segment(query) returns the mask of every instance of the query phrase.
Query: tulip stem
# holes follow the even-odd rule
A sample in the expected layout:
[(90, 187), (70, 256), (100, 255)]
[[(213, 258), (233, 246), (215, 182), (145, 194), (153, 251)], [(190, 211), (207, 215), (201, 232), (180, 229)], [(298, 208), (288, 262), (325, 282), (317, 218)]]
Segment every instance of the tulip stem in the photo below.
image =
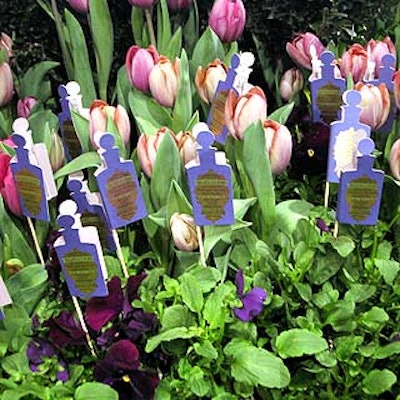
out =
[(32, 220), (30, 217), (27, 217), (28, 224), (30, 229), (31, 233), (34, 243), (36, 251), (40, 260), (40, 262), (44, 267), (45, 263), (43, 255), (36, 233)]
[(147, 8), (144, 11), (149, 34), (151, 44), (155, 47), (156, 47), (156, 41), (154, 29), (154, 25), (153, 24), (151, 11)]
[(204, 250), (204, 246), (201, 229), (199, 225), (198, 227), (196, 224), (196, 231), (198, 240), (200, 256), (200, 261), (201, 265), (205, 267), (207, 266), (206, 261), (205, 253)]

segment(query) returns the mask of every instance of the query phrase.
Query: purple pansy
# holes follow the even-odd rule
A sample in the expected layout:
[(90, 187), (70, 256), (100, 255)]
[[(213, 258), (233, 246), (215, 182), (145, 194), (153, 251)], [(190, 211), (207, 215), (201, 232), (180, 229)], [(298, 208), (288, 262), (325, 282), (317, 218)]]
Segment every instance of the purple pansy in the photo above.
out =
[(236, 273), (235, 280), (237, 288), (237, 293), (239, 297), (242, 302), (242, 308), (234, 307), (234, 313), (237, 318), (244, 322), (250, 321), (259, 314), (262, 310), (264, 301), (266, 300), (267, 294), (265, 290), (259, 287), (255, 287), (248, 292), (244, 294), (244, 277), (243, 272), (240, 270)]
[(140, 366), (140, 354), (138, 348), (130, 340), (124, 339), (112, 344), (103, 360), (97, 362), (94, 368), (94, 376), (96, 380), (112, 386), (119, 394), (119, 400), (126, 400), (135, 399), (138, 400), (151, 400), (154, 396), (155, 389), (159, 382), (159, 378), (156, 372), (139, 370)]

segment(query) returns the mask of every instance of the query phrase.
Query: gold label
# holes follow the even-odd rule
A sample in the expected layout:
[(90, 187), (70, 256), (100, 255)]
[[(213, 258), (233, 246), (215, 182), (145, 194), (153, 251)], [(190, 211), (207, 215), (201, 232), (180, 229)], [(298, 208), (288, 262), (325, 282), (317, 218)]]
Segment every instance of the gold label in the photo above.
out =
[(323, 119), (326, 123), (330, 123), (337, 120), (338, 116), (337, 114), (342, 104), (342, 97), (340, 89), (333, 85), (334, 84), (329, 83), (319, 89), (317, 98), (317, 102), (321, 115), (321, 119)]
[(94, 213), (84, 212), (81, 216), (81, 221), (83, 226), (94, 226), (97, 228), (99, 235), (100, 241), (103, 247), (104, 248), (108, 248), (107, 234), (106, 225), (100, 216)]
[(39, 215), (41, 211), (41, 207), (42, 197), (43, 196), (40, 179), (32, 173), (26, 168), (16, 173), (15, 179), (19, 194), (23, 202), (24, 207), (28, 210), (30, 214), (35, 215)]
[(199, 176), (196, 182), (195, 193), (198, 202), (202, 208), (202, 213), (209, 221), (218, 221), (223, 217), (225, 205), (227, 204), (229, 197), (229, 189), (225, 177), (209, 170), (207, 173)]
[(372, 179), (367, 176), (363, 176), (350, 182), (347, 189), (346, 196), (346, 200), (349, 206), (349, 212), (353, 219), (357, 221), (361, 221), (366, 219), (370, 214), (372, 206), (376, 203), (378, 195), (377, 186), (376, 181)]
[(69, 153), (71, 159), (75, 158), (80, 155), (81, 151), (81, 147), (79, 139), (71, 122), (67, 120), (63, 124), (63, 138), (66, 145), (68, 149)]
[(219, 136), (222, 132), (223, 128), (225, 125), (225, 104), (229, 93), (230, 92), (226, 90), (222, 90), (217, 96), (213, 102), (212, 107), (212, 119), (209, 128), (214, 135)]
[(133, 182), (131, 174), (127, 172), (116, 171), (107, 181), (107, 195), (110, 203), (116, 208), (119, 218), (126, 220), (133, 218), (137, 211), (136, 203), (137, 197), (137, 188), (134, 182)]

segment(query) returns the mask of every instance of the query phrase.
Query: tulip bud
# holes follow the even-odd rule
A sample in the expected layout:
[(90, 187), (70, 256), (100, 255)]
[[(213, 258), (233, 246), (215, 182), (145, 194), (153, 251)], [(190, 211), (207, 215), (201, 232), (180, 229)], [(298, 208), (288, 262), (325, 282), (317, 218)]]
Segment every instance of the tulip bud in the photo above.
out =
[(281, 79), (280, 84), (280, 94), (282, 98), (286, 101), (290, 101), (294, 96), (296, 94), (303, 88), (304, 82), (303, 74), (296, 68), (291, 68), (284, 73)]
[(135, 45), (130, 47), (126, 55), (126, 61), (125, 63), (128, 77), (130, 82), (133, 87), (143, 92), (149, 92), (149, 77), (150, 73), (154, 66), (159, 60), (159, 55), (157, 51), (153, 45), (149, 46), (148, 49), (143, 49)]
[(20, 259), (16, 258), (10, 258), (12, 259), (8, 259), (5, 263), (5, 265), (8, 271), (10, 276), (14, 275), (20, 271), (24, 266), (24, 264)]
[(141, 8), (150, 8), (158, 1), (156, 0), (128, 0), (131, 5)]
[(266, 120), (263, 122), (266, 144), (266, 149), (268, 153), (272, 172), (274, 174), (282, 173), (288, 166), (291, 158), (292, 150), (292, 137), (287, 127), (272, 120)]
[(190, 7), (192, 3), (192, 0), (167, 0), (168, 7), (173, 10), (185, 9), (186, 8)]
[(258, 86), (254, 86), (246, 93), (240, 96), (233, 90), (230, 91), (225, 105), (225, 123), (228, 128), (230, 133), (235, 139), (242, 140), (244, 132), (249, 125), (258, 121), (266, 119), (267, 109), (267, 103), (265, 95), (262, 89)]
[(0, 65), (0, 107), (7, 105), (11, 101), (13, 94), (14, 85), (13, 84), (13, 78), (10, 66), (6, 61)]
[(130, 121), (127, 112), (123, 106), (119, 105), (116, 107), (110, 106), (105, 102), (101, 100), (95, 100), (90, 107), (89, 122), (90, 138), (93, 147), (97, 149), (97, 144), (95, 143), (94, 136), (97, 131), (105, 132), (107, 125), (107, 119), (111, 118), (117, 129), (117, 130), (121, 137), (124, 144), (127, 145), (130, 139)]
[(29, 118), (30, 115), (33, 108), (37, 102), (37, 99), (31, 96), (27, 96), (23, 99), (18, 100), (17, 105), (17, 111), (18, 117)]
[(6, 33), (2, 32), (0, 35), (0, 50), (3, 50), (6, 57), (5, 61), (8, 62), (13, 56), (12, 45), (13, 47), (13, 41)]
[(395, 179), (400, 180), (400, 139), (397, 139), (393, 144), (391, 149), (389, 161), (390, 167), (392, 174)]
[(218, 59), (211, 63), (209, 63), (206, 68), (198, 67), (195, 78), (195, 84), (199, 95), (202, 100), (207, 104), (212, 103), (219, 82), (226, 79), (228, 69), (227, 66)]
[(319, 59), (322, 52), (325, 51), (325, 48), (318, 37), (310, 32), (306, 32), (298, 35), (290, 42), (286, 43), (286, 50), (289, 55), (294, 62), (300, 66), (310, 70), (312, 69), (312, 64), (311, 62), (313, 49), (315, 49), (316, 55)]
[(139, 138), (137, 145), (137, 154), (141, 168), (146, 175), (151, 178), (156, 158), (157, 152), (162, 140), (166, 134), (170, 134), (172, 138), (176, 141), (174, 133), (166, 127), (162, 127), (164, 128), (159, 129), (155, 134), (151, 135), (142, 134)]
[(197, 155), (197, 143), (196, 139), (191, 132), (186, 132), (180, 131), (175, 137), (177, 141), (178, 148), (182, 159), (185, 165), (192, 160), (196, 159)]
[(343, 77), (346, 78), (350, 74), (352, 78), (355, 83), (363, 80), (364, 76), (367, 71), (368, 63), (368, 59), (367, 52), (362, 45), (356, 43), (351, 46), (348, 50), (343, 53), (340, 63), (340, 70)]
[(237, 40), (241, 35), (244, 29), (246, 20), (246, 12), (242, 0), (216, 0), (209, 15), (209, 27), (215, 32), (222, 42), (231, 42)]
[(372, 130), (376, 130), (384, 125), (388, 117), (390, 110), (390, 97), (389, 92), (384, 82), (376, 86), (369, 84), (364, 84), (359, 82), (355, 85), (354, 89), (359, 91), (361, 95), (361, 100), (360, 104), (361, 108), (360, 121), (370, 126)]
[(380, 77), (379, 76), (379, 70), (382, 65), (382, 58), (387, 54), (393, 54), (396, 58), (396, 49), (394, 44), (389, 37), (387, 37), (382, 40), (376, 40), (372, 39), (368, 42), (367, 47), (367, 53), (370, 61), (375, 64), (375, 69), (374, 73), (376, 78)]
[(50, 163), (52, 168), (52, 171), (55, 172), (61, 168), (64, 164), (65, 160), (65, 152), (63, 143), (60, 136), (54, 131), (52, 131), (51, 136), (51, 140), (49, 154)]
[(70, 6), (76, 11), (83, 14), (87, 14), (88, 13), (89, 5), (89, 0), (67, 0)]
[(162, 56), (151, 71), (149, 77), (149, 83), (151, 94), (160, 105), (167, 107), (173, 107), (178, 92), (180, 75), (179, 66), (180, 68), (180, 60), (176, 59), (174, 63), (166, 57)]
[(170, 222), (170, 227), (172, 235), (173, 240), (176, 246), (179, 250), (184, 251), (190, 252), (198, 248), (198, 240), (196, 232), (196, 226), (193, 217), (187, 214), (175, 212), (171, 217)]

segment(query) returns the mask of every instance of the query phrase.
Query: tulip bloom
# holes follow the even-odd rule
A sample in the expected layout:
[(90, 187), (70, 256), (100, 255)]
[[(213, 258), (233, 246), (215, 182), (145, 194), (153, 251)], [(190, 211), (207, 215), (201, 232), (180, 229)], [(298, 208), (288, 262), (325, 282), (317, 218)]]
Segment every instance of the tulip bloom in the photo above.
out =
[(393, 76), (394, 90), (393, 92), (397, 108), (400, 109), (400, 70), (399, 70), (395, 72)]
[(160, 56), (160, 58), (151, 71), (149, 77), (149, 86), (152, 95), (159, 104), (166, 107), (173, 107), (175, 102), (179, 87), (180, 71), (180, 60), (176, 59), (174, 63), (165, 56)]
[(361, 108), (360, 121), (370, 126), (375, 131), (384, 125), (388, 117), (390, 110), (390, 97), (389, 92), (385, 84), (381, 83), (378, 87), (370, 84), (364, 84), (359, 82), (355, 85), (354, 89), (359, 91), (361, 95), (361, 100), (360, 104)]
[(325, 48), (319, 38), (315, 35), (309, 32), (308, 32), (297, 35), (291, 42), (286, 43), (286, 50), (289, 55), (294, 62), (300, 66), (307, 69), (312, 70), (312, 64), (311, 62), (313, 54), (313, 48), (315, 49), (316, 55), (319, 59), (321, 53), (325, 51)]
[(367, 71), (368, 63), (368, 57), (367, 52), (363, 46), (356, 43), (351, 46), (348, 50), (343, 53), (340, 63), (340, 70), (343, 77), (346, 78), (350, 74), (352, 78), (355, 83), (362, 81)]
[(188, 8), (192, 3), (192, 0), (167, 0), (168, 7), (172, 9), (172, 10), (176, 10)]
[(150, 135), (142, 134), (139, 138), (137, 145), (137, 153), (139, 161), (141, 168), (146, 175), (151, 179), (156, 158), (157, 152), (162, 140), (166, 134), (170, 134), (176, 142), (175, 136), (172, 131), (165, 127), (159, 129), (156, 134)]
[(9, 61), (13, 56), (12, 45), (13, 47), (13, 41), (10, 36), (3, 32), (1, 32), (0, 35), (0, 49), (4, 51), (6, 55), (6, 62), (10, 62)]
[(143, 49), (135, 45), (130, 47), (126, 55), (125, 63), (128, 77), (130, 82), (133, 87), (143, 92), (149, 92), (149, 77), (150, 73), (154, 66), (159, 60), (159, 55), (157, 51), (153, 45), (150, 45), (147, 49)]
[(27, 96), (23, 99), (18, 100), (17, 105), (17, 111), (18, 117), (29, 118), (30, 115), (33, 108), (36, 104), (37, 103), (37, 99), (31, 96)]
[(215, 32), (222, 42), (231, 42), (237, 40), (241, 35), (244, 29), (246, 20), (246, 12), (242, 0), (216, 0), (209, 15), (209, 27)]
[(395, 179), (400, 180), (400, 139), (397, 139), (393, 144), (391, 149), (389, 161), (392, 174)]
[(292, 153), (292, 137), (287, 127), (272, 120), (266, 120), (263, 122), (266, 144), (266, 151), (268, 152), (272, 173), (277, 174), (281, 173), (288, 167)]
[(281, 79), (279, 89), (280, 87), (280, 94), (282, 98), (286, 101), (290, 101), (300, 90), (302, 90), (304, 84), (304, 80), (303, 75), (299, 69), (295, 68), (291, 68), (284, 73)]
[(262, 89), (257, 86), (253, 86), (248, 92), (241, 96), (237, 95), (235, 91), (231, 90), (229, 93), (225, 106), (225, 123), (228, 128), (230, 133), (235, 139), (242, 140), (244, 132), (249, 125), (260, 120), (264, 120), (267, 113), (267, 102), (266, 97)]
[[(19, 199), (18, 193), (10, 166), (11, 157), (7, 154), (0, 151), (0, 193), (5, 203), (10, 211), (14, 214), (18, 216), (22, 215), (22, 212)], [(15, 147), (15, 145), (11, 138), (7, 138), (1, 142), (11, 147)]]
[(116, 107), (110, 106), (105, 102), (101, 100), (95, 100), (90, 107), (89, 120), (90, 139), (94, 148), (98, 147), (95, 142), (94, 136), (97, 131), (106, 132), (107, 119), (111, 118), (115, 125), (125, 145), (129, 144), (130, 136), (130, 124), (129, 117), (126, 110), (121, 104)]
[(7, 105), (11, 101), (13, 94), (14, 85), (13, 84), (13, 78), (10, 66), (6, 61), (0, 65), (0, 107)]
[(182, 160), (185, 165), (192, 160), (196, 159), (197, 155), (197, 143), (196, 139), (191, 132), (186, 132), (180, 131), (175, 137)]
[(150, 8), (158, 1), (156, 0), (128, 0), (131, 5), (141, 8)]
[(219, 82), (225, 80), (227, 75), (228, 67), (222, 62), (218, 58), (215, 61), (209, 64), (204, 68), (199, 65), (195, 78), (195, 83), (198, 93), (200, 97), (206, 104), (210, 104), (213, 100)]
[(89, 0), (67, 0), (70, 6), (76, 11), (83, 14), (87, 14), (88, 13), (89, 5)]
[(175, 212), (170, 219), (170, 227), (172, 235), (173, 240), (176, 246), (179, 250), (184, 251), (190, 252), (198, 248), (198, 240), (196, 230), (196, 226), (193, 217), (187, 214)]
[(376, 78), (380, 77), (379, 76), (379, 69), (382, 65), (382, 57), (388, 54), (393, 54), (396, 58), (396, 49), (394, 44), (389, 37), (387, 37), (382, 40), (376, 40), (372, 39), (368, 42), (367, 47), (367, 53), (370, 61), (375, 62), (375, 69), (374, 73)]

